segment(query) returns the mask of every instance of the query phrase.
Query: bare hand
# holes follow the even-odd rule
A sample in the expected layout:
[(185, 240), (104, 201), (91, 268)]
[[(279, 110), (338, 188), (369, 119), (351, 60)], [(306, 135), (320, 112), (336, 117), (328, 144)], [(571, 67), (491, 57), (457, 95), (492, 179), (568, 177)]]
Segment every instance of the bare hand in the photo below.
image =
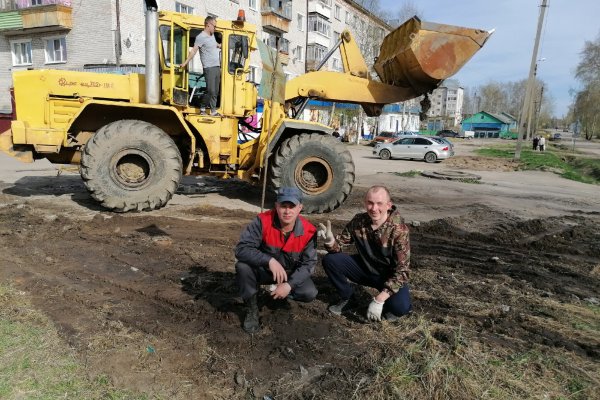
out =
[(334, 244), (335, 240), (335, 238), (332, 231), (331, 224), (330, 220), (327, 220), (326, 224), (328, 224), (326, 226), (321, 223), (319, 223), (319, 228), (317, 232), (318, 236), (324, 239), (325, 243), (325, 244), (330, 246)]
[(273, 275), (273, 279), (278, 285), (282, 283), (287, 281), (287, 274), (285, 270), (282, 266), (276, 259), (272, 258), (271, 258), (269, 262), (269, 268)]
[(278, 287), (273, 291), (271, 292), (271, 296), (275, 299), (283, 299), (287, 297), (291, 291), (291, 286), (286, 282), (283, 283), (276, 286)]

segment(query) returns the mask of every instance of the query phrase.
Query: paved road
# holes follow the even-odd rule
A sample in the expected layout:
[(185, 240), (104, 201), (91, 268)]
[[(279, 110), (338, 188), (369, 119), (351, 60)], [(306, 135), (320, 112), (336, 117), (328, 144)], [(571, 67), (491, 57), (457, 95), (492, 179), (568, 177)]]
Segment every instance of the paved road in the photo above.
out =
[[(478, 185), (467, 183), (443, 181), (420, 177), (410, 178), (399, 176), (392, 173), (419, 170), (443, 171), (450, 169), (447, 163), (428, 164), (422, 161), (396, 160), (381, 160), (372, 155), (372, 147), (348, 145), (356, 166), (356, 185), (366, 187), (378, 183), (390, 185), (399, 201), (411, 204), (407, 209), (413, 219), (428, 220), (436, 215), (430, 211), (440, 206), (457, 208), (457, 212), (470, 202), (488, 204), (529, 216), (556, 215), (576, 209), (600, 212), (600, 202), (597, 195), (599, 187), (567, 180), (549, 172), (531, 171), (508, 172), (496, 171), (470, 171), (482, 176), (482, 184)], [(2, 202), (18, 202), (39, 198), (90, 216), (102, 210), (88, 194), (75, 166), (57, 166), (43, 160), (30, 164), (22, 163), (0, 153), (0, 193), (11, 196), (2, 198)], [(174, 195), (168, 206), (154, 213), (176, 216), (181, 207), (216, 205), (234, 210), (241, 209), (255, 212), (260, 209), (260, 188), (248, 188), (246, 184), (203, 177), (185, 177), (183, 182), (200, 189), (195, 193)], [(457, 142), (455, 149), (457, 155), (471, 155), (473, 149), (491, 142), (477, 139)], [(600, 144), (587, 145), (589, 151), (600, 151)]]

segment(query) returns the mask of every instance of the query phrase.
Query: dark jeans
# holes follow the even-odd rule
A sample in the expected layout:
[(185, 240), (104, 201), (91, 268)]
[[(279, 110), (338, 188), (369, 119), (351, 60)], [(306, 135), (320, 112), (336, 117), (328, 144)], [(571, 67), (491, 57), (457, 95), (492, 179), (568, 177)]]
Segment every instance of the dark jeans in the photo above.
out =
[(204, 68), (203, 72), (205, 76), (206, 82), (206, 93), (203, 99), (201, 106), (210, 108), (214, 112), (217, 108), (217, 102), (220, 89), (220, 82), (221, 68), (217, 66), (218, 67), (212, 67)]
[[(383, 289), (386, 279), (380, 275), (369, 272), (358, 255), (351, 256), (344, 253), (331, 253), (323, 256), (322, 263), (325, 271), (330, 281), (336, 288), (342, 299), (348, 299), (352, 296), (353, 289), (349, 282), (351, 281), (357, 284), (374, 288), (381, 291)], [(390, 312), (397, 316), (408, 314), (412, 309), (408, 284), (406, 284), (396, 293), (389, 297), (384, 306), (384, 312)]]
[[(245, 263), (238, 261), (235, 266), (236, 270), (236, 278), (240, 291), (240, 295), (245, 301), (258, 292), (258, 285), (263, 284), (274, 284), (273, 276), (270, 270), (263, 268), (254, 268)], [(318, 291), (312, 280), (309, 278), (299, 286), (291, 290), (290, 295), (294, 300), (304, 302), (310, 302), (316, 298)]]

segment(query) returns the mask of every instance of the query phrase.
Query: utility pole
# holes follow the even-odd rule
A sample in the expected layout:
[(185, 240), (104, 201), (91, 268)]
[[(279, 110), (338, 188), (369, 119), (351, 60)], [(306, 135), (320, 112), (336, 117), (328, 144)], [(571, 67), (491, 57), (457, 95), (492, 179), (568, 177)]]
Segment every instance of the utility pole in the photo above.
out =
[(530, 67), (529, 75), (527, 83), (525, 98), (521, 114), (522, 117), (520, 122), (514, 160), (516, 161), (520, 160), (523, 137), (526, 132), (526, 121), (532, 107), (531, 101), (532, 100), (535, 82), (535, 73), (537, 56), (538, 52), (542, 28), (548, 0), (542, 0), (538, 21), (537, 31), (535, 41)]
[(117, 69), (121, 64), (121, 57), (122, 53), (121, 40), (120, 16), (120, 4), (119, 0), (116, 0), (116, 21), (115, 44), (115, 62)]

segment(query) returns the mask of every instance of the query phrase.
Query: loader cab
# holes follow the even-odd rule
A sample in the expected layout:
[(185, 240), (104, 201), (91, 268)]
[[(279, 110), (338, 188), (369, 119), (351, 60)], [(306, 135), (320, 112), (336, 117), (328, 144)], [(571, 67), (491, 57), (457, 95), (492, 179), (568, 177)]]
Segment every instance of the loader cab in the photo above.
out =
[[(180, 69), (179, 65), (183, 63), (194, 44), (195, 38), (203, 29), (204, 18), (175, 13), (163, 12), (160, 19), (159, 31), (160, 39), (161, 89), (163, 103), (179, 107), (191, 113), (199, 112), (200, 101), (206, 90), (206, 84), (198, 54), (186, 69)], [(257, 91), (252, 82), (248, 82), (246, 78), (249, 71), (249, 62), (250, 52), (256, 49), (255, 28), (252, 24), (239, 25), (234, 21), (217, 20), (215, 38), (221, 45), (221, 82), (218, 103), (218, 111), (225, 116), (244, 116), (253, 113), (256, 107)]]

